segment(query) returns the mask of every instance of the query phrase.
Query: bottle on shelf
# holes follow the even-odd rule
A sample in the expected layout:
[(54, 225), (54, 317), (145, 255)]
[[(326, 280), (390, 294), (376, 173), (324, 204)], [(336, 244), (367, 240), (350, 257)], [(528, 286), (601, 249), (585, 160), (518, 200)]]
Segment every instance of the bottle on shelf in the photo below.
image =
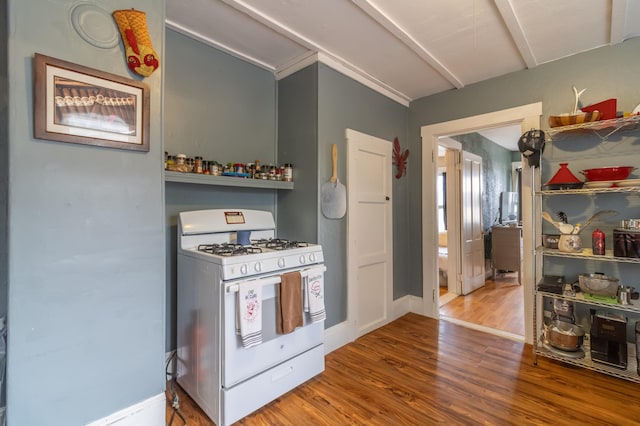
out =
[(605, 236), (604, 232), (599, 229), (595, 229), (592, 234), (592, 250), (594, 255), (605, 255)]

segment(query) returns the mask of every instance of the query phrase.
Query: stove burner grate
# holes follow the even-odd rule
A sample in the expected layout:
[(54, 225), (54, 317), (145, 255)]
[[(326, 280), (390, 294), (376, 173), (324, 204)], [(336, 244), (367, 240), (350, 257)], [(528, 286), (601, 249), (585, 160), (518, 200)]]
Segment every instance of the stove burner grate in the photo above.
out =
[(221, 244), (202, 244), (197, 247), (198, 251), (221, 256), (230, 256), (250, 254), (262, 253), (261, 247), (245, 246), (239, 244), (225, 243)]
[(292, 241), (285, 239), (275, 238), (273, 239), (263, 239), (252, 241), (252, 245), (268, 249), (275, 250), (283, 250), (295, 248), (308, 247), (309, 243), (306, 242)]

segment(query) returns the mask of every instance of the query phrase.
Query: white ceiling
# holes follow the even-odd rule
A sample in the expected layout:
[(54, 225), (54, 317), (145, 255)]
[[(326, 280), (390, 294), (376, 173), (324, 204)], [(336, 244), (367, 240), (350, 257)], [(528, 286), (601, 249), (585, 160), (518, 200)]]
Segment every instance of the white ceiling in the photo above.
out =
[(517, 143), (522, 134), (521, 127), (518, 123), (517, 125), (513, 125), (479, 131), (478, 133), (484, 137), (511, 151), (518, 151)]
[(166, 0), (166, 23), (168, 27), (272, 72), (279, 79), (318, 60), (325, 63), (404, 105), (415, 99), (468, 85), (515, 71), (530, 68), (584, 51), (618, 43), (640, 34), (640, 1), (632, 0), (310, 0)]

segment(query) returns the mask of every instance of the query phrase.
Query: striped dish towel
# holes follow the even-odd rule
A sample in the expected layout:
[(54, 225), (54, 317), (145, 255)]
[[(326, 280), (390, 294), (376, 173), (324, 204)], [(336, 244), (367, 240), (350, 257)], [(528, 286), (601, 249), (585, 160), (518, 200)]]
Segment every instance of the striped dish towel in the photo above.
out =
[(326, 319), (326, 314), (324, 302), (324, 268), (322, 267), (308, 270), (304, 282), (305, 287), (304, 292), (304, 311), (308, 312), (312, 323), (323, 321)]
[(239, 283), (239, 289), (237, 295), (237, 299), (238, 309), (237, 309), (240, 334), (243, 347), (248, 348), (262, 343), (262, 286), (256, 282)]

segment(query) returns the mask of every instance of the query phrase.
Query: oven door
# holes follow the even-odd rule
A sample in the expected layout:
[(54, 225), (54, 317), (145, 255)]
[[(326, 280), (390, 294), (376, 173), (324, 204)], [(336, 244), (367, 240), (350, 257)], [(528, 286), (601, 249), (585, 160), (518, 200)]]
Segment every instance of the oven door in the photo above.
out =
[[(223, 350), (222, 371), (222, 386), (227, 389), (291, 358), (322, 344), (324, 331), (324, 321), (311, 323), (308, 312), (303, 313), (304, 325), (287, 334), (276, 334), (276, 288), (280, 283), (280, 275), (268, 275), (246, 280), (224, 282), (222, 288), (222, 294), (224, 317), (221, 333), (224, 337), (222, 341)], [(258, 281), (262, 287), (262, 343), (248, 348), (243, 347), (240, 335), (236, 331), (236, 319), (238, 307), (237, 301), (239, 285), (249, 281), (253, 282)], [(303, 286), (309, 271), (317, 271), (317, 268), (325, 269), (322, 264), (314, 267), (288, 270), (282, 272), (301, 271)]]

